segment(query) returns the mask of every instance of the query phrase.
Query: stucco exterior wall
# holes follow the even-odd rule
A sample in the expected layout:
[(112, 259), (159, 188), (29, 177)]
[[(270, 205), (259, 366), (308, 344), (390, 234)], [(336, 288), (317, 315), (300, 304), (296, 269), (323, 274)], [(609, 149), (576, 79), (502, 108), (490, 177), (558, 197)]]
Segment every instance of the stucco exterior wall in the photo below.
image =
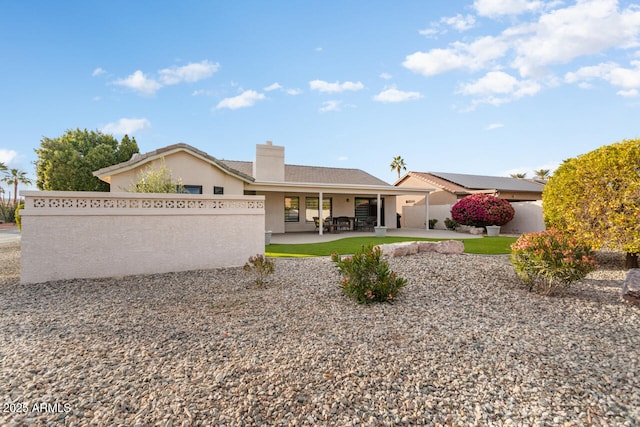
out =
[(22, 211), (21, 264), (21, 283), (29, 283), (78, 278), (91, 278), (158, 273), (237, 266), (243, 265), (251, 255), (264, 253), (264, 196), (220, 196), (161, 194), (72, 192), (24, 192), (26, 206)]
[[(169, 154), (163, 157), (164, 163), (174, 179), (181, 179), (183, 185), (201, 185), (203, 188), (203, 194), (213, 194), (213, 186), (224, 187), (224, 195), (243, 195), (244, 189), (244, 183), (240, 180), (224, 172), (210, 163), (196, 157), (184, 151)], [(128, 191), (132, 185), (138, 180), (139, 173), (149, 167), (161, 167), (163, 160), (154, 160), (132, 170), (121, 173), (112, 177), (110, 188), (112, 192), (119, 192)]]

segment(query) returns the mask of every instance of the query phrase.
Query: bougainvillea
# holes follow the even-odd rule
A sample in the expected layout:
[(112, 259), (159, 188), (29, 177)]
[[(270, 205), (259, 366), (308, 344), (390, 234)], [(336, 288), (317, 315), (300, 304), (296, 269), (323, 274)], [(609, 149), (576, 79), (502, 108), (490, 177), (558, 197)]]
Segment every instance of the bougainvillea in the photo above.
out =
[(452, 219), (461, 224), (470, 226), (483, 227), (490, 225), (504, 225), (513, 219), (515, 212), (512, 206), (507, 200), (491, 195), (478, 193), (465, 197), (457, 202), (451, 209)]

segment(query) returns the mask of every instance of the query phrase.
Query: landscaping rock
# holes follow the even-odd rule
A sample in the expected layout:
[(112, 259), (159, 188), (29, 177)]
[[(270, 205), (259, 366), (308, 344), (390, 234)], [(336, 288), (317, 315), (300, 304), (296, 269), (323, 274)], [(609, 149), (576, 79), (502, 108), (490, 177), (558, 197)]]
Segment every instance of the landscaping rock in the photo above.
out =
[(419, 247), (418, 242), (410, 242), (406, 245), (407, 247), (407, 255), (416, 255), (419, 251)]
[(623, 300), (635, 305), (640, 305), (640, 268), (635, 268), (628, 271), (622, 289), (622, 296)]
[(446, 241), (442, 241), (437, 244), (435, 251), (439, 253), (448, 254), (462, 254), (464, 251), (464, 243), (461, 241), (451, 240)]
[(418, 241), (419, 252), (435, 252), (438, 242), (420, 241), (419, 243)]

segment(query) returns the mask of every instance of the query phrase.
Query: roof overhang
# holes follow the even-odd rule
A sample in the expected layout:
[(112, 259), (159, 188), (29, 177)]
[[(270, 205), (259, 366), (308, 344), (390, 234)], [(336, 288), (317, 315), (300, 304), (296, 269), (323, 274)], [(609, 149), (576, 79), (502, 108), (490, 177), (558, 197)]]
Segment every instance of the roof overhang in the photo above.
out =
[(325, 193), (344, 194), (381, 195), (425, 195), (436, 190), (432, 188), (420, 188), (404, 187), (384, 186), (336, 184), (298, 182), (273, 182), (261, 181), (247, 184), (246, 189), (255, 191), (274, 192), (294, 192), (317, 193), (321, 192)]

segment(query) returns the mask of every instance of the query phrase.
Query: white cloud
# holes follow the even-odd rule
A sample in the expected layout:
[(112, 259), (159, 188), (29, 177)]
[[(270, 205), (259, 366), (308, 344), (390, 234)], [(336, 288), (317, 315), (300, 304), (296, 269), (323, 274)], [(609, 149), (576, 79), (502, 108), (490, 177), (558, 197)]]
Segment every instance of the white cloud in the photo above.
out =
[(12, 161), (17, 158), (18, 154), (17, 152), (13, 150), (9, 150), (0, 148), (0, 162), (5, 163), (3, 164), (7, 165)]
[(154, 95), (156, 91), (160, 89), (162, 85), (156, 81), (152, 79), (147, 78), (143, 72), (138, 70), (129, 76), (123, 79), (116, 80), (113, 84), (126, 87), (135, 91), (143, 95), (149, 96)]
[(106, 73), (106, 70), (103, 69), (99, 67), (95, 69), (94, 69), (91, 76), (96, 77)]
[(310, 90), (316, 90), (320, 92), (329, 93), (338, 93), (346, 91), (358, 91), (364, 88), (364, 85), (360, 82), (352, 82), (348, 81), (343, 83), (336, 82), (332, 83), (320, 80), (314, 80), (309, 82)]
[[(539, 91), (542, 85), (553, 87), (561, 83), (561, 79), (554, 75), (554, 66), (567, 64), (579, 58), (587, 58), (608, 53), (613, 49), (628, 49), (640, 46), (640, 7), (636, 5), (622, 7), (617, 0), (577, 0), (568, 6), (562, 1), (506, 0), (475, 0), (473, 6), (479, 16), (500, 19), (505, 16), (514, 16), (528, 12), (533, 16), (529, 23), (511, 25), (500, 33), (473, 39), (453, 42), (446, 46), (412, 53), (406, 56), (403, 67), (428, 77), (456, 70), (493, 72), (515, 70), (521, 80), (518, 88), (511, 91), (519, 96), (530, 95)], [(637, 84), (639, 66), (617, 67), (608, 70), (583, 68), (577, 72), (565, 74), (565, 82), (575, 82), (582, 87), (589, 87), (592, 79), (601, 78), (622, 89), (618, 93), (622, 96), (631, 96), (640, 88)], [(423, 34), (432, 35), (445, 24), (462, 29), (472, 23), (461, 15), (451, 18), (444, 18), (439, 22), (432, 24), (431, 29), (422, 31)], [(465, 94), (475, 88), (467, 84), (458, 92)], [(506, 102), (506, 98), (494, 98), (490, 101), (495, 104)], [(606, 77), (598, 76), (606, 71)], [(590, 78), (589, 73), (596, 74)]]
[(640, 85), (640, 61), (631, 61), (632, 68), (624, 68), (613, 62), (608, 62), (595, 65), (582, 67), (575, 72), (570, 72), (565, 74), (565, 82), (570, 83), (577, 83), (583, 88), (587, 88), (591, 87), (589, 82), (595, 79), (600, 79), (606, 81), (614, 86), (622, 88), (617, 94), (624, 97), (633, 97), (637, 96)]
[(424, 96), (418, 92), (408, 92), (399, 90), (394, 86), (384, 90), (372, 98), (376, 101), (386, 103), (396, 103), (419, 99)]
[(210, 90), (207, 90), (201, 89), (199, 90), (195, 90), (190, 94), (193, 96), (210, 96), (214, 94), (214, 92)]
[[(191, 83), (196, 82), (209, 77), (215, 73), (221, 66), (216, 63), (212, 63), (207, 60), (196, 63), (192, 63), (179, 67), (175, 66), (168, 68), (161, 69), (158, 73), (157, 79), (147, 76), (143, 71), (139, 70), (125, 78), (114, 81), (113, 84), (129, 88), (140, 94), (148, 96), (154, 95), (162, 86), (174, 85), (185, 82)], [(95, 69), (94, 74), (95, 76), (97, 71), (103, 69)]]
[(620, 12), (616, 0), (581, 0), (572, 6), (552, 11), (542, 15), (537, 22), (514, 27), (503, 34), (514, 37), (513, 44), (516, 53), (512, 66), (518, 69), (522, 76), (535, 76), (550, 65), (567, 63), (576, 58), (600, 53), (611, 48), (626, 48), (637, 46), (640, 33), (640, 9), (632, 7)]
[(341, 109), (342, 101), (335, 100), (331, 100), (329, 101), (325, 101), (320, 108), (319, 111), (323, 113), (326, 112), (337, 111), (341, 111)]
[(543, 8), (544, 6), (544, 1), (516, 0), (475, 0), (473, 6), (478, 15), (495, 18), (506, 15), (518, 15), (527, 12), (534, 12)]
[(289, 95), (296, 96), (294, 95), (299, 95), (303, 92), (301, 91), (303, 90), (297, 89), (286, 88), (279, 84), (279, 83), (276, 82), (264, 88), (264, 90), (268, 92), (270, 91), (279, 90), (284, 92)]
[(449, 71), (460, 68), (466, 68), (473, 71), (485, 68), (491, 66), (495, 60), (502, 58), (506, 53), (509, 47), (506, 41), (501, 38), (487, 36), (478, 39), (471, 43), (467, 43), (457, 42), (452, 44), (450, 48), (444, 49), (439, 48), (433, 49), (427, 52), (416, 52), (406, 57), (403, 66), (414, 72), (429, 76), (440, 74)]
[(385, 80), (389, 80), (393, 78), (393, 76), (391, 74), (387, 73), (382, 73), (378, 76), (381, 78)]
[(439, 33), (441, 31), (434, 27), (431, 28), (429, 28), (421, 30), (418, 31), (419, 34), (429, 38), (433, 37)]
[(530, 80), (519, 80), (512, 76), (502, 71), (494, 71), (488, 73), (483, 77), (472, 83), (464, 84), (460, 85), (457, 93), (475, 97), (474, 105), (485, 103), (493, 105), (500, 105), (525, 96), (530, 96), (535, 94), (541, 90), (541, 86), (536, 81)]
[(172, 67), (163, 69), (159, 71), (159, 78), (163, 85), (173, 85), (184, 82), (192, 83), (212, 76), (221, 66), (217, 63), (212, 63), (207, 60), (205, 60), (198, 63), (192, 63), (179, 67), (174, 66)]
[(252, 90), (243, 91), (239, 96), (224, 99), (217, 104), (216, 109), (228, 108), (232, 110), (253, 106), (257, 101), (265, 99), (265, 95)]
[(264, 88), (265, 91), (270, 91), (282, 89), (284, 88), (278, 83), (276, 82)]
[(502, 128), (504, 127), (504, 124), (500, 123), (492, 123), (485, 127), (485, 130), (489, 131)]
[(639, 93), (638, 89), (631, 89), (627, 90), (621, 90), (615, 93), (618, 95), (624, 97), (636, 97), (640, 94)]
[(457, 16), (446, 18), (442, 18), (441, 22), (442, 22), (452, 27), (458, 31), (462, 32), (470, 29), (474, 27), (475, 23), (475, 19), (472, 15), (468, 15), (464, 16), (460, 14), (455, 15)]
[(112, 122), (107, 124), (100, 129), (103, 133), (109, 134), (120, 135), (130, 135), (138, 131), (151, 127), (151, 123), (147, 119), (131, 118), (121, 118), (116, 122)]

